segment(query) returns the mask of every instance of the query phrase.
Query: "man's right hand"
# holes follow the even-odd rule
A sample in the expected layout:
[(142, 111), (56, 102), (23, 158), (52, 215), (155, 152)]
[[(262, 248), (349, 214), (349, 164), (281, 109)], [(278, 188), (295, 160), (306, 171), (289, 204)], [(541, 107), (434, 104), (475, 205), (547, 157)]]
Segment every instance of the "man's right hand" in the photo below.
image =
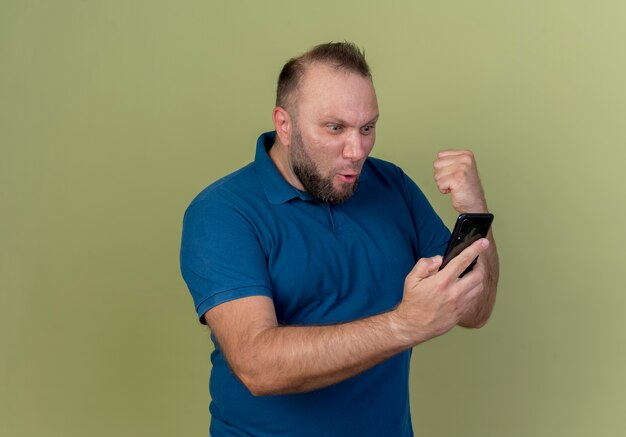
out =
[(393, 329), (401, 340), (413, 346), (448, 332), (458, 323), (484, 289), (485, 270), (481, 263), (477, 263), (472, 271), (460, 278), (458, 278), (477, 256), (489, 247), (489, 241), (485, 237), (472, 244), (446, 265), (444, 269), (438, 271), (442, 261), (442, 256), (420, 259), (405, 279), (403, 300), (393, 312)]

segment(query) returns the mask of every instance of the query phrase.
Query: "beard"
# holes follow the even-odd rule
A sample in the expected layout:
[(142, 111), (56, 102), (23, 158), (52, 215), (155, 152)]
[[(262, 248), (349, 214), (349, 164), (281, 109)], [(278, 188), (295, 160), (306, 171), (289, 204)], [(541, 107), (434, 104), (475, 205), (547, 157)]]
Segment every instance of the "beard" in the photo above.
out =
[(349, 183), (341, 182), (341, 188), (336, 189), (333, 184), (334, 174), (323, 176), (318, 169), (316, 164), (305, 149), (300, 131), (295, 125), (292, 140), (289, 157), (292, 170), (303, 186), (306, 192), (310, 194), (315, 200), (335, 205), (343, 203), (351, 197), (357, 189), (358, 181), (358, 176), (354, 183)]

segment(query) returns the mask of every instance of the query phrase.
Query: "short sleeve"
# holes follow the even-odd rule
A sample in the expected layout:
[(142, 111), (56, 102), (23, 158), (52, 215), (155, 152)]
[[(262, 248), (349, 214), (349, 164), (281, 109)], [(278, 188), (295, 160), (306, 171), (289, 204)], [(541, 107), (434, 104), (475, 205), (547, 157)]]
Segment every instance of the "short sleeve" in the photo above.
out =
[(418, 253), (420, 258), (427, 257), (432, 257), (438, 255), (443, 255), (449, 241), (450, 235), (450, 231), (444, 224), (441, 219), (434, 210), (424, 194), (415, 183), (406, 174), (402, 173), (404, 184), (406, 190), (407, 200), (413, 219), (418, 238)]
[(210, 309), (222, 303), (244, 297), (259, 295), (272, 297), (270, 280), (267, 268), (267, 261), (254, 228), (232, 204), (217, 196), (192, 203), (186, 211), (184, 216), (180, 258), (181, 273), (193, 298), (197, 314), (201, 323), (205, 324), (203, 315)]

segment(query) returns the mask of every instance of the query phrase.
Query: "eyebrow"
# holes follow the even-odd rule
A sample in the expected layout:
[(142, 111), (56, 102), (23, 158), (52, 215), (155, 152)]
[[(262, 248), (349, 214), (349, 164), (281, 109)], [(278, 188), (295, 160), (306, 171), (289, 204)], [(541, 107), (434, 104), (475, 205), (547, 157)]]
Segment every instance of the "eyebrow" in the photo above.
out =
[[(325, 115), (324, 119), (331, 120), (340, 124), (344, 125), (348, 125), (350, 124), (346, 121), (334, 116), (329, 115)], [(376, 123), (378, 120), (379, 116), (378, 112), (372, 119), (364, 124), (364, 126), (369, 124)]]

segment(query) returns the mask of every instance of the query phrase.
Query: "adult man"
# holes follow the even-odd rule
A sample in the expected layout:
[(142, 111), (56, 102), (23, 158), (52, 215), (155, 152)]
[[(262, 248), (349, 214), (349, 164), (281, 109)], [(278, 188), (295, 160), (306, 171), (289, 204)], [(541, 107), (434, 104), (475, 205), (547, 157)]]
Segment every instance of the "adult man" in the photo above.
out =
[[(323, 44), (286, 64), (279, 78), (276, 106), (273, 111), (274, 133), (263, 134), (258, 140), (255, 162), (211, 185), (192, 202), (185, 215), (180, 267), (194, 299), (200, 320), (209, 324), (215, 345), (211, 383), (211, 435), (298, 436), (412, 436), (409, 407), (408, 374), (411, 347), (449, 331), (453, 326), (480, 327), (487, 321), (494, 304), (498, 270), (497, 256), (492, 238), (477, 241), (438, 273), (449, 233), (417, 187), (397, 166), (368, 156), (374, 144), (378, 107), (369, 69), (359, 48), (349, 43)], [(435, 163), (435, 178), (441, 192), (450, 194), (455, 208), (461, 212), (485, 212), (487, 207), (472, 154), (468, 151), (441, 151)], [(460, 274), (479, 253), (480, 259), (472, 272), (459, 279)]]

